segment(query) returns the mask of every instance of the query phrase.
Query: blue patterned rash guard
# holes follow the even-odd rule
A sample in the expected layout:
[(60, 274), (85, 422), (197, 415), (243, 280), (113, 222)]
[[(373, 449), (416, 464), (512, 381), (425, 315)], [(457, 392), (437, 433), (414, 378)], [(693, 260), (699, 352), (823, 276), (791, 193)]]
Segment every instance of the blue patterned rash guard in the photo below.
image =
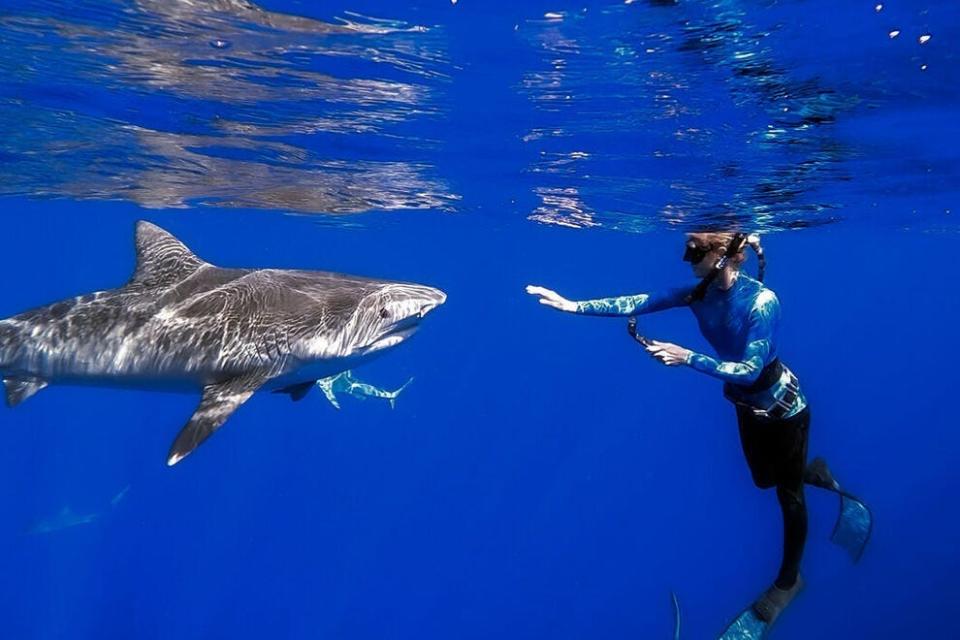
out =
[[(808, 404), (793, 375), (784, 365), (779, 376), (768, 388), (757, 390), (751, 388), (758, 380), (765, 367), (777, 359), (776, 337), (780, 318), (780, 305), (775, 293), (753, 278), (741, 273), (727, 291), (715, 286), (710, 287), (703, 299), (689, 303), (703, 334), (720, 359), (694, 352), (687, 360), (687, 366), (725, 382), (724, 393), (734, 403), (750, 407), (757, 415), (767, 415), (768, 411), (779, 403), (782, 407), (777, 417), (788, 418), (802, 411)], [(577, 302), (577, 314), (603, 316), (635, 316), (687, 305), (686, 298), (694, 288), (688, 286), (656, 293), (631, 295)]]

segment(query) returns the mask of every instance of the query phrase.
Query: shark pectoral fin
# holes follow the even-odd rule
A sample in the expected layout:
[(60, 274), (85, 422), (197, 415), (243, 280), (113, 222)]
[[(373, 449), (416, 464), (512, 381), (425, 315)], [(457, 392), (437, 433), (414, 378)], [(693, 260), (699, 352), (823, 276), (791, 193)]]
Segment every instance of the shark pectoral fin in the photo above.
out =
[(6, 402), (9, 408), (15, 407), (48, 385), (45, 380), (38, 378), (5, 378), (4, 382), (6, 393)]
[(339, 410), (341, 408), (334, 392), (333, 387), (334, 382), (343, 374), (340, 374), (315, 381), (316, 386), (320, 388), (326, 398), (333, 406), (335, 408)]
[(310, 381), (294, 385), (293, 385), (274, 391), (274, 393), (285, 393), (290, 395), (292, 401), (296, 402), (302, 400), (308, 393), (311, 390), (315, 383)]
[(232, 413), (266, 382), (269, 376), (259, 373), (251, 373), (218, 384), (210, 385), (204, 388), (200, 404), (188, 423), (180, 432), (171, 447), (167, 461), (168, 466), (174, 465), (190, 453), (225, 423)]

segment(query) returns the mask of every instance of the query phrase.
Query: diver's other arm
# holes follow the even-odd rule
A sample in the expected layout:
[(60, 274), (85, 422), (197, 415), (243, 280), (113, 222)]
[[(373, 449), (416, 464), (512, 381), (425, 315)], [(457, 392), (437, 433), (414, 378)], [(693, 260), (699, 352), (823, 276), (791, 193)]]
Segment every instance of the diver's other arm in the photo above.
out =
[(774, 349), (774, 339), (775, 329), (779, 319), (779, 303), (773, 292), (767, 291), (756, 302), (749, 315), (746, 347), (740, 359), (735, 361), (722, 361), (702, 354), (692, 353), (687, 363), (692, 368), (711, 376), (736, 385), (748, 386), (756, 382), (765, 366), (771, 359)]
[[(686, 364), (696, 370), (729, 383), (744, 386), (752, 385), (759, 377), (772, 352), (772, 327), (765, 317), (754, 314), (751, 318), (751, 325), (748, 335), (748, 343), (741, 360), (735, 361), (723, 361), (667, 343), (658, 343), (648, 347), (648, 351), (666, 364)], [(678, 362), (679, 358), (685, 358)]]
[(674, 289), (663, 292), (638, 294), (581, 301), (571, 301), (544, 287), (529, 285), (526, 290), (529, 294), (541, 296), (540, 303), (565, 311), (587, 315), (622, 317), (640, 315), (683, 305), (689, 292), (689, 287)]
[(675, 344), (671, 343), (654, 340), (648, 340), (643, 343), (648, 353), (652, 356), (668, 366), (674, 366), (682, 364), (689, 364), (690, 360), (695, 354), (690, 350)]
[(692, 353), (687, 363), (690, 367), (711, 376), (732, 384), (748, 386), (755, 383), (763, 369), (764, 361), (762, 357), (752, 357), (742, 361), (720, 361), (704, 354)]
[(763, 367), (763, 357), (758, 355), (741, 362), (721, 361), (706, 355), (697, 353), (676, 344), (654, 340), (648, 340), (644, 345), (649, 354), (667, 366), (674, 366), (684, 364), (694, 369), (725, 381), (740, 385), (749, 385), (756, 381)]

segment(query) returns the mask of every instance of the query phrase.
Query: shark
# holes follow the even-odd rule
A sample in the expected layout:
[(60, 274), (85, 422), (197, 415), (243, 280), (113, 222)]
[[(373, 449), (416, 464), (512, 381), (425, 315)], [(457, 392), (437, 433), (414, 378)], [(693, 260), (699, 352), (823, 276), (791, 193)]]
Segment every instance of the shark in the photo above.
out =
[(135, 234), (136, 266), (130, 281), (118, 288), (77, 296), (0, 320), (0, 369), (8, 406), (14, 407), (51, 384), (75, 384), (201, 393), (198, 407), (174, 440), (167, 455), (167, 465), (177, 464), (215, 432), (257, 391), (280, 391), (298, 400), (319, 380), (347, 371), (401, 344), (416, 332), (425, 316), (447, 300), (444, 291), (426, 285), (322, 271), (218, 267), (200, 258), (175, 236), (151, 222), (138, 221)]
[(26, 535), (34, 535), (47, 534), (94, 522), (100, 517), (101, 513), (76, 513), (69, 506), (65, 506), (58, 513), (51, 517), (41, 519), (32, 524), (26, 531)]
[[(75, 512), (70, 506), (65, 506), (53, 516), (39, 519), (26, 529), (25, 534), (32, 535), (47, 534), (95, 522), (106, 514), (106, 511), (83, 513)], [(128, 484), (119, 491), (110, 501), (110, 507), (115, 508), (122, 502), (132, 487)]]

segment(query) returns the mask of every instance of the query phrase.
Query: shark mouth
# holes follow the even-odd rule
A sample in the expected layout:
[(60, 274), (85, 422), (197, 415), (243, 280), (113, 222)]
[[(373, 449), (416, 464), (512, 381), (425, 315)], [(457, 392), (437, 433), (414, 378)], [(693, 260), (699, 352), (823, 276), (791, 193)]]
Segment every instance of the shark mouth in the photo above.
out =
[(403, 320), (397, 323), (386, 333), (380, 338), (370, 345), (367, 351), (375, 351), (392, 347), (397, 345), (404, 341), (415, 333), (419, 327), (419, 320), (425, 312), (421, 312), (420, 315), (411, 317)]

